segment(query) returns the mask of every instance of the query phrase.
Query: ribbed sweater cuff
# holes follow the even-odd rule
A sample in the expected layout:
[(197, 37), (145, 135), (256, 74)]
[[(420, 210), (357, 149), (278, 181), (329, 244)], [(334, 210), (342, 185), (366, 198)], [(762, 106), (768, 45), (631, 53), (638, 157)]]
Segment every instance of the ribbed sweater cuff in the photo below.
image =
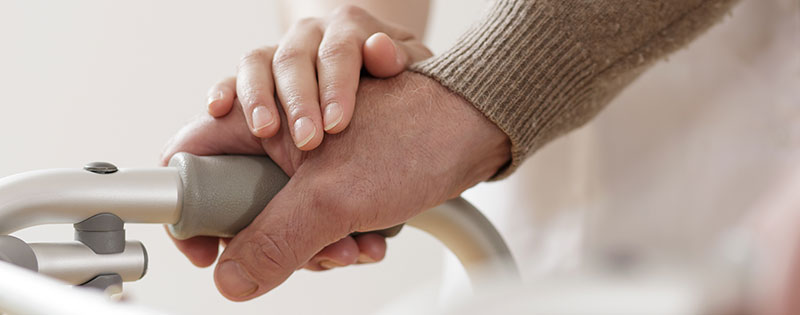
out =
[(447, 52), (412, 66), (411, 70), (433, 78), (471, 103), (508, 135), (512, 144), (512, 160), (509, 167), (499, 172), (495, 179), (509, 175), (529, 155), (552, 139), (583, 124), (592, 118), (618, 93), (649, 66), (667, 54), (683, 47), (727, 14), (737, 0), (612, 1), (607, 0), (496, 0), (483, 18), (476, 24)]
[(527, 155), (556, 136), (549, 131), (553, 125), (557, 125), (570, 118), (562, 115), (568, 104), (580, 104), (585, 102), (590, 93), (588, 81), (592, 73), (592, 63), (584, 49), (568, 34), (559, 27), (558, 15), (546, 6), (520, 5), (518, 1), (501, 1), (494, 4), (482, 19), (460, 38), (458, 44), (442, 54), (413, 65), (411, 70), (432, 78), (471, 103), (508, 135), (512, 145), (512, 159), (510, 165), (499, 172), (493, 179), (505, 177), (517, 168)]

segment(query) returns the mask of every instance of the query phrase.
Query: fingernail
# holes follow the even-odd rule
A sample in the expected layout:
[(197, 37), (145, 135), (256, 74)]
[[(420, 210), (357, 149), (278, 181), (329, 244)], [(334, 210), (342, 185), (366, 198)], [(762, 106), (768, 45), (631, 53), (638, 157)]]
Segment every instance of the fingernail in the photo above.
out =
[(294, 127), (294, 135), (296, 146), (300, 148), (307, 144), (314, 136), (316, 129), (312, 121), (307, 117), (302, 117), (295, 122)]
[(342, 266), (330, 260), (323, 260), (319, 262), (319, 264), (320, 266), (326, 269), (331, 269)]
[(365, 254), (361, 253), (358, 258), (358, 262), (361, 263), (373, 263), (376, 261), (372, 259), (372, 258)]
[(254, 110), (252, 114), (252, 120), (255, 133), (269, 126), (274, 123), (274, 117), (266, 107), (262, 106), (257, 106)]
[(326, 108), (324, 114), (325, 127), (325, 131), (328, 131), (336, 127), (341, 121), (343, 117), (343, 113), (341, 107), (338, 103), (330, 103)]
[(209, 111), (213, 111), (215, 109), (213, 108), (216, 103), (216, 101), (223, 99), (223, 91), (219, 90), (215, 92), (210, 94), (207, 101), (207, 105), (209, 109)]
[(219, 275), (218, 279), (221, 289), (227, 294), (234, 297), (244, 297), (253, 293), (258, 289), (258, 285), (253, 281), (248, 276), (237, 262), (232, 260), (229, 260), (220, 265), (219, 270), (218, 269)]
[(384, 37), (390, 44), (395, 55), (396, 59), (396, 63), (399, 65), (405, 65), (404, 59), (403, 61), (402, 59), (398, 47), (394, 40), (388, 35), (384, 33), (378, 33), (380, 37)]

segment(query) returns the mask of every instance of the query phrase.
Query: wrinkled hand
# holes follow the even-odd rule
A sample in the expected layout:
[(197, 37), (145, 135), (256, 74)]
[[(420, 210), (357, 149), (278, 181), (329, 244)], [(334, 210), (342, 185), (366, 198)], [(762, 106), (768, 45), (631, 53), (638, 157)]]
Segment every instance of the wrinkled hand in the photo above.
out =
[[(363, 68), (372, 75), (378, 77), (390, 77), (401, 73), (411, 63), (430, 57), (431, 53), (408, 31), (379, 21), (362, 9), (351, 6), (343, 6), (326, 18), (310, 18), (297, 22), (281, 43), (281, 48), (266, 47), (252, 51), (241, 60), (238, 77), (222, 80), (209, 90), (209, 113), (216, 118), (225, 117), (234, 108), (244, 117), (251, 132), (258, 137), (270, 137), (276, 134), (281, 125), (278, 112), (274, 104), (283, 104), (284, 110), (293, 113), (304, 112), (319, 116), (319, 107), (307, 105), (306, 101), (315, 100), (318, 92), (323, 104), (328, 104), (324, 112), (325, 130), (330, 133), (339, 133), (348, 125), (352, 115), (356, 91), (363, 60)], [(377, 234), (367, 233), (356, 237), (348, 236), (326, 247), (303, 267), (312, 270), (323, 270), (358, 263), (368, 263), (380, 261), (385, 256), (386, 243), (383, 237)], [(207, 266), (213, 263), (217, 250), (201, 250), (204, 255), (188, 256), (197, 266)], [(293, 132), (295, 145), (303, 150), (314, 149), (322, 139), (307, 138), (299, 139), (297, 130), (289, 129)], [(201, 240), (176, 241), (179, 247), (191, 253), (194, 244)], [(278, 101), (271, 96), (274, 91), (273, 84), (278, 84)], [(201, 238), (204, 244), (217, 243), (215, 238)], [(304, 129), (310, 125), (294, 121), (294, 125)], [(235, 103), (238, 91), (242, 100)], [(296, 94), (303, 97), (279, 97)], [(291, 175), (294, 169), (283, 168)], [(337, 99), (347, 100), (340, 103)]]
[[(240, 154), (251, 155), (266, 155), (265, 147), (271, 148), (272, 158), (288, 175), (292, 176), (303, 157), (302, 152), (293, 148), (290, 140), (286, 138), (286, 133), (272, 139), (269, 144), (251, 135), (244, 121), (244, 117), (241, 112), (241, 107), (237, 104), (230, 115), (216, 119), (203, 115), (183, 128), (166, 146), (162, 155), (161, 164), (165, 166), (172, 155), (178, 152), (186, 152), (198, 155)], [(382, 235), (375, 233), (364, 233), (357, 236), (347, 236), (325, 247), (303, 266), (304, 268), (315, 271), (325, 270), (357, 263), (374, 263), (382, 260), (386, 250), (386, 241)], [(219, 242), (226, 246), (230, 239), (221, 239), (217, 237), (199, 236), (184, 240), (174, 239), (167, 229), (167, 233), (179, 249), (197, 267), (207, 267), (213, 264), (218, 254)]]
[[(404, 222), (419, 213), (458, 195), (464, 190), (494, 175), (510, 158), (508, 137), (465, 100), (451, 93), (430, 78), (411, 73), (405, 73), (387, 80), (363, 79), (357, 93), (355, 115), (346, 132), (330, 136), (316, 151), (300, 151), (295, 147), (285, 123), (273, 139), (260, 139), (252, 136), (239, 115), (229, 115), (223, 119), (201, 118), (181, 131), (165, 150), (165, 159), (180, 151), (201, 154), (243, 153), (256, 154), (266, 152), (285, 170), (292, 173), (290, 181), (251, 224), (232, 239), (221, 255), (215, 271), (215, 281), (220, 292), (229, 299), (239, 301), (251, 299), (263, 294), (283, 282), (293, 271), (307, 263), (321, 249), (354, 232), (383, 229)], [(181, 249), (189, 256), (216, 253), (217, 242), (198, 241)]]
[[(373, 76), (383, 78), (394, 76), (406, 69), (408, 65), (431, 56), (430, 51), (409, 31), (380, 21), (362, 9), (354, 6), (343, 6), (327, 17), (303, 19), (293, 25), (277, 47), (270, 46), (254, 50), (241, 59), (236, 81), (232, 78), (223, 81), (209, 91), (209, 113), (217, 118), (228, 114), (238, 93), (248, 126), (254, 135), (264, 138), (273, 137), (280, 129), (281, 121), (276, 103), (281, 104), (295, 145), (302, 150), (312, 150), (322, 142), (324, 132), (331, 134), (339, 133), (347, 127), (352, 117), (362, 67)], [(279, 102), (274, 101), (277, 93)]]

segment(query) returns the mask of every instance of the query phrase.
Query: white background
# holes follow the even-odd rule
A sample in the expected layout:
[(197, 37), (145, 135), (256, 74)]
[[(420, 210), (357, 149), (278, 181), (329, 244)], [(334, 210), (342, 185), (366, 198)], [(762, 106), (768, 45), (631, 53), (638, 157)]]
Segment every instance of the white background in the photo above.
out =
[[(528, 278), (537, 273), (576, 264), (587, 250), (623, 245), (675, 252), (704, 251), (717, 233), (739, 220), (739, 215), (751, 209), (782, 174), (800, 160), (800, 17), (797, 0), (748, 0), (739, 5), (728, 18), (690, 46), (659, 63), (615, 99), (593, 122), (538, 152), (515, 176), (504, 182), (480, 185), (466, 194), (501, 227)], [(207, 88), (219, 79), (233, 74), (240, 55), (255, 47), (276, 42), (279, 37), (274, 2), (266, 0), (248, 1), (7, 1), (0, 3), (0, 176), (41, 168), (77, 167), (94, 160), (111, 161), (122, 167), (153, 167), (164, 142), (193, 116), (204, 113)], [(175, 250), (159, 226), (128, 226), (128, 238), (144, 241), (152, 260), (147, 277), (126, 287), (130, 301), (181, 314), (252, 313), (297, 314), (360, 314), (378, 309), (401, 294), (412, 292), (435, 296), (442, 274), (442, 247), (431, 238), (409, 228), (389, 243), (390, 249), (385, 263), (322, 273), (298, 272), (282, 286), (253, 302), (230, 303), (215, 292), (210, 269), (196, 269)], [(435, 0), (427, 41), (436, 53), (451, 45), (486, 4), (480, 0)], [(68, 241), (73, 235), (70, 226), (33, 228), (16, 234), (28, 241)]]

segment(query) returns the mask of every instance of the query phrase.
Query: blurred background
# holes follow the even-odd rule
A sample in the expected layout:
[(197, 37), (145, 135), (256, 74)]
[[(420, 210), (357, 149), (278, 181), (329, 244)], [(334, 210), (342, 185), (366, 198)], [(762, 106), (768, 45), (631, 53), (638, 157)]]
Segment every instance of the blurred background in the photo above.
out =
[[(706, 251), (719, 236), (753, 210), (788, 171), (799, 166), (800, 144), (800, 0), (745, 0), (722, 22), (698, 40), (645, 73), (591, 123), (543, 148), (507, 181), (479, 185), (464, 194), (500, 228), (528, 280), (554, 270), (576, 268), (592, 252), (622, 249), (638, 253), (681, 256)], [(278, 11), (274, 0), (196, 1), (0, 1), (0, 177), (34, 169), (81, 166), (90, 161), (110, 161), (121, 167), (156, 167), (162, 145), (186, 122), (205, 113), (206, 90), (219, 79), (234, 74), (239, 57), (250, 49), (279, 41)], [(251, 313), (304, 314), (361, 314), (380, 310), (400, 296), (414, 294), (436, 300), (463, 286), (463, 272), (435, 239), (409, 228), (392, 240), (384, 263), (319, 273), (300, 271), (271, 293), (247, 303), (228, 302), (215, 291), (210, 269), (197, 269), (176, 251), (160, 226), (127, 225), (128, 238), (144, 242), (150, 254), (150, 268), (145, 279), (125, 285), (129, 301), (180, 314)], [(435, 53), (447, 49), (487, 5), (483, 0), (434, 0), (426, 40)], [(72, 226), (46, 226), (28, 229), (15, 234), (28, 242), (72, 240)]]

